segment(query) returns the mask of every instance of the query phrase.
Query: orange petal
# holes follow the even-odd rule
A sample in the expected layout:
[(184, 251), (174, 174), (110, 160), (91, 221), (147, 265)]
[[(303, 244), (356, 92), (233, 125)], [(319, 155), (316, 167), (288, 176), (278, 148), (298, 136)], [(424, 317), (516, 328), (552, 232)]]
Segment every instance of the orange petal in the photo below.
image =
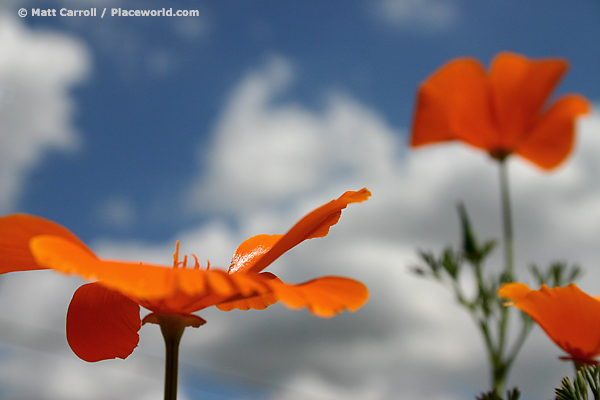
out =
[(525, 284), (521, 283), (509, 283), (507, 284), (503, 284), (498, 291), (499, 298), (504, 298), (514, 300), (520, 300), (526, 297), (532, 290)]
[(236, 250), (232, 259), (229, 270), (230, 273), (237, 272), (242, 272), (248, 270), (251, 266), (255, 264), (257, 260), (270, 250), (284, 235), (279, 234), (275, 235), (262, 234), (251, 237), (240, 244)]
[(335, 225), (341, 216), (341, 212), (348, 204), (366, 201), (371, 194), (368, 189), (364, 188), (358, 191), (348, 191), (338, 198), (318, 208), (305, 216), (297, 223), (283, 236), (278, 235), (274, 238), (259, 237), (251, 238), (249, 243), (243, 242), (234, 255), (234, 259), (229, 269), (229, 273), (250, 272), (260, 272), (280, 256), (303, 241), (308, 239), (322, 237), (327, 235), (331, 226)]
[[(240, 286), (246, 287), (246, 290), (240, 292), (240, 295), (226, 301), (216, 304), (217, 308), (222, 311), (230, 311), (234, 309), (247, 310), (253, 309), (260, 310), (264, 309), (278, 301), (278, 299), (275, 295), (270, 287), (261, 282), (274, 280), (281, 281), (274, 275), (268, 272), (264, 272), (259, 274), (230, 274), (238, 279), (247, 279), (245, 283), (239, 283)], [(260, 281), (251, 278), (260, 276)]]
[(468, 58), (460, 58), (451, 61), (444, 65), (428, 78), (421, 86), (418, 93), (417, 105), (413, 121), (411, 143), (413, 147), (442, 141), (461, 140), (473, 146), (489, 150), (490, 146), (495, 145), (497, 134), (493, 125), (490, 111), (491, 91), (484, 68), (477, 60)]
[(556, 167), (562, 163), (568, 156), (573, 148), (575, 124), (575, 120), (577, 116), (588, 113), (591, 108), (588, 101), (584, 97), (577, 95), (566, 95), (557, 100), (550, 109), (538, 122), (533, 131), (517, 149), (517, 153), (541, 167), (545, 169), (551, 169)]
[(361, 283), (351, 279), (340, 277), (321, 277), (305, 283), (297, 285), (292, 285), (274, 280), (269, 283), (273, 289), (277, 298), (290, 308), (298, 308), (307, 307), (310, 312), (320, 317), (328, 318), (345, 310), (355, 311), (363, 305), (368, 300), (368, 289)]
[(130, 299), (97, 283), (82, 285), (75, 293), (69, 307), (67, 315), (67, 339), (71, 348), (76, 355), (85, 361), (92, 362), (109, 359), (117, 358), (126, 359), (138, 345), (139, 339), (138, 331), (141, 329), (140, 306)]
[(0, 273), (5, 273), (15, 271), (20, 271), (42, 269), (43, 267), (38, 265), (31, 253), (29, 247), (29, 242), (31, 238), (38, 235), (47, 234), (59, 236), (70, 241), (80, 248), (84, 251), (92, 254), (90, 250), (78, 238), (65, 228), (49, 220), (34, 216), (25, 214), (12, 214), (4, 217), (0, 217)]
[(155, 298), (139, 299), (141, 305), (146, 308), (156, 313), (170, 313), (189, 314), (216, 304), (239, 294), (241, 290), (234, 276), (227, 273), (226, 271), (217, 269), (206, 270), (194, 269), (184, 269), (180, 268), (172, 271), (177, 280), (176, 290), (171, 294), (165, 297)]
[(68, 274), (76, 274), (87, 280), (100, 280), (107, 287), (137, 299), (162, 297), (171, 294), (176, 288), (176, 278), (172, 269), (158, 266), (122, 262), (102, 261), (72, 242), (57, 236), (36, 236), (30, 242), (30, 248), (37, 262), (44, 267)]
[(517, 145), (528, 135), (532, 132), (538, 116), (544, 104), (559, 80), (567, 68), (567, 64), (564, 60), (556, 59), (530, 60), (523, 56), (512, 53), (505, 52), (499, 54), (492, 63), (490, 77), (494, 99), (493, 106), (497, 126), (501, 134), (501, 142), (498, 148), (512, 151), (516, 150)]
[(500, 290), (500, 296), (515, 300), (512, 304), (525, 312), (533, 318), (553, 341), (575, 359), (588, 362), (600, 354), (600, 301), (593, 297), (581, 291), (574, 283), (566, 287), (556, 287), (551, 289), (544, 285), (539, 290), (530, 290), (526, 293), (526, 286), (503, 286)]
[[(177, 274), (181, 282), (186, 281), (186, 285), (170, 296), (156, 299), (140, 299), (139, 304), (155, 313), (163, 314), (168, 313), (189, 314), (211, 306), (228, 303), (248, 298), (260, 297), (272, 291), (270, 287), (265, 284), (265, 280), (270, 280), (272, 275), (267, 273), (255, 274), (229, 274), (225, 271), (213, 269), (208, 271), (198, 270), (178, 269)], [(232, 303), (231, 307), (227, 311), (236, 308), (248, 309), (258, 307), (249, 307), (245, 308), (239, 302), (239, 306)], [(192, 278), (203, 275), (202, 285), (195, 285), (194, 282), (201, 282)], [(260, 309), (267, 307), (263, 305)]]

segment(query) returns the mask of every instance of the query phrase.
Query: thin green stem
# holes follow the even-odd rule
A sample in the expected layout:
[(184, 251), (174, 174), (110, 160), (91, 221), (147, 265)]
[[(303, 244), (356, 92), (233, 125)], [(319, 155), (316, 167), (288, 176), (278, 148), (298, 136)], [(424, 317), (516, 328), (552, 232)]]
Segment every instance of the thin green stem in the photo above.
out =
[(142, 324), (149, 323), (156, 324), (160, 326), (166, 346), (165, 375), (165, 383), (164, 400), (176, 400), (177, 396), (178, 374), (178, 364), (179, 346), (181, 338), (186, 327), (199, 327), (207, 322), (199, 317), (192, 314), (156, 313), (151, 313), (142, 319)]
[(160, 327), (165, 341), (166, 351), (165, 374), (164, 399), (167, 400), (176, 400), (177, 396), (178, 376), (178, 362), (179, 346), (182, 335), (186, 325), (179, 318), (171, 318), (169, 314), (161, 316)]
[(499, 160), (500, 181), (502, 212), (503, 226), (505, 255), (505, 277), (511, 281), (514, 279), (513, 272), (514, 259), (513, 250), (513, 238), (512, 215), (511, 209), (509, 188), (508, 171), (507, 158)]
[[(499, 158), (500, 185), (503, 227), (505, 255), (505, 268), (503, 276), (501, 280), (505, 282), (512, 282), (514, 278), (513, 230), (512, 223), (512, 216), (510, 198), (507, 158)], [(496, 362), (494, 366), (493, 379), (494, 391), (500, 395), (506, 383), (506, 376), (512, 362), (509, 358), (503, 359), (506, 344), (510, 313), (508, 308), (502, 307), (500, 310), (500, 317), (498, 323), (498, 346), (496, 349)]]

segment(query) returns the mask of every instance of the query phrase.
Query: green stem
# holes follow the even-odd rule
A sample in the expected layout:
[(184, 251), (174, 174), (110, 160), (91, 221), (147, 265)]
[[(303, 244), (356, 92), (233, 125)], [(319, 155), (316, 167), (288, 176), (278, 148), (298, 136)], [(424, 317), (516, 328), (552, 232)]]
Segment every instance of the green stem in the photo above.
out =
[(178, 362), (179, 346), (181, 338), (186, 327), (192, 327), (197, 328), (207, 322), (199, 317), (192, 314), (156, 313), (152, 313), (143, 318), (142, 324), (150, 323), (159, 325), (164, 339), (166, 348), (165, 381), (165, 391), (164, 400), (176, 400), (177, 396), (178, 374)]
[(164, 400), (176, 400), (177, 396), (178, 374), (178, 364), (179, 344), (185, 328), (188, 326), (197, 328), (207, 322), (199, 317), (192, 314), (156, 313), (151, 313), (142, 319), (142, 324), (149, 323), (156, 324), (160, 326), (166, 346), (165, 377), (165, 385)]
[(512, 217), (510, 199), (508, 176), (508, 171), (507, 158), (499, 160), (501, 199), (502, 209), (505, 257), (505, 277), (510, 281), (514, 280), (513, 271), (514, 258), (513, 251), (513, 238)]
[[(510, 199), (508, 172), (507, 157), (499, 159), (500, 183), (502, 213), (505, 256), (505, 268), (504, 273), (501, 279), (502, 282), (512, 282), (514, 279), (514, 266), (512, 217)], [(495, 351), (495, 359), (493, 371), (493, 381), (494, 391), (500, 396), (506, 383), (506, 377), (512, 361), (503, 357), (505, 350), (510, 312), (507, 307), (501, 307), (500, 312), (500, 317), (498, 323), (498, 345)]]
[(180, 314), (168, 313), (164, 314), (158, 313), (151, 313), (142, 319), (142, 324), (151, 323), (159, 325), (164, 339), (166, 348), (165, 381), (165, 391), (164, 400), (176, 400), (177, 396), (178, 364), (179, 344), (184, 330), (187, 326), (198, 328), (207, 322), (199, 317), (192, 314)]
[(178, 362), (179, 346), (182, 335), (186, 325), (179, 319), (177, 315), (171, 316), (173, 315), (161, 315), (160, 327), (165, 341), (166, 351), (164, 400), (176, 400), (177, 396), (178, 376)]

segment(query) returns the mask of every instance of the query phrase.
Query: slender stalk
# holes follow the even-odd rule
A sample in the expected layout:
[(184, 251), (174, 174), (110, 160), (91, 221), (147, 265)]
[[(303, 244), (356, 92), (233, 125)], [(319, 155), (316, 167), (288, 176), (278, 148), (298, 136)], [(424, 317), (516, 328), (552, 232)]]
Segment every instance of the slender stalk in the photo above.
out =
[[(513, 230), (512, 223), (512, 216), (510, 200), (507, 157), (499, 159), (500, 187), (502, 213), (505, 255), (505, 266), (504, 273), (501, 280), (505, 282), (512, 282), (514, 278)], [(505, 350), (510, 313), (507, 307), (500, 308), (500, 317), (498, 321), (498, 346), (495, 350), (495, 357), (493, 369), (493, 384), (495, 393), (501, 395), (506, 383), (506, 379), (512, 360), (503, 358)]]
[(507, 158), (499, 159), (500, 182), (501, 198), (503, 225), (505, 256), (505, 277), (511, 281), (514, 279), (513, 272), (514, 267), (513, 242), (512, 214), (511, 209), (509, 187)]
[(169, 315), (163, 315), (159, 324), (164, 338), (166, 349), (165, 374), (164, 399), (167, 400), (176, 400), (177, 396), (178, 376), (178, 362), (179, 346), (182, 335), (186, 325), (179, 319), (175, 318), (169, 318)]
[(197, 328), (205, 324), (207, 322), (199, 317), (192, 314), (158, 313), (152, 313), (143, 318), (142, 324), (150, 323), (159, 325), (165, 342), (166, 350), (165, 373), (165, 391), (164, 400), (176, 400), (177, 396), (178, 374), (178, 365), (179, 345), (183, 332), (187, 326)]

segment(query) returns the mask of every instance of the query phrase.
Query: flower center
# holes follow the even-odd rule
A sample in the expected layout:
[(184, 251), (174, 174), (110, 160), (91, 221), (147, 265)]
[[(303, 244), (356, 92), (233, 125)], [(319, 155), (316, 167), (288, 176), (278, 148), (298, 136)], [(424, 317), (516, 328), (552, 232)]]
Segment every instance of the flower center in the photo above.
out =
[[(173, 256), (174, 259), (173, 268), (176, 269), (180, 267), (185, 268), (187, 267), (187, 261), (188, 257), (186, 254), (182, 262), (179, 261), (179, 241), (176, 241), (176, 250)], [(199, 269), (200, 267), (197, 257), (193, 254), (192, 255), (195, 261), (194, 268), (195, 269)], [(206, 270), (209, 270), (210, 266), (210, 262), (208, 260), (207, 262), (207, 266)]]

